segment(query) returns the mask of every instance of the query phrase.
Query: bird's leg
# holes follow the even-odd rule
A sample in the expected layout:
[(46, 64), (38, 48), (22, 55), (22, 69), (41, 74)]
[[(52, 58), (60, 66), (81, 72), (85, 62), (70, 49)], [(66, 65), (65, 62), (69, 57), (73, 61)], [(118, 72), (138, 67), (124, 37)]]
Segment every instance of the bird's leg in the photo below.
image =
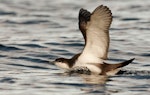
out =
[(71, 68), (68, 72), (70, 74), (77, 73), (82, 74), (86, 74), (90, 75), (91, 73), (91, 71), (86, 67), (82, 66), (79, 66)]

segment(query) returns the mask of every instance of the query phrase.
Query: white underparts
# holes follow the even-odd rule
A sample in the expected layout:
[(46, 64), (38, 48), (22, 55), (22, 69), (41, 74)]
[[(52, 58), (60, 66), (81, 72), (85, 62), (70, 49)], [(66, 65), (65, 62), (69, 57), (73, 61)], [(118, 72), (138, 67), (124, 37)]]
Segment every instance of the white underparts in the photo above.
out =
[(99, 68), (96, 64), (99, 64), (103, 63), (103, 60), (94, 56), (93, 55), (84, 53), (85, 54), (81, 54), (75, 63), (76, 64), (72, 67), (78, 67), (83, 66), (81, 67), (86, 67), (93, 73), (98, 74), (102, 73), (101, 72), (100, 66)]

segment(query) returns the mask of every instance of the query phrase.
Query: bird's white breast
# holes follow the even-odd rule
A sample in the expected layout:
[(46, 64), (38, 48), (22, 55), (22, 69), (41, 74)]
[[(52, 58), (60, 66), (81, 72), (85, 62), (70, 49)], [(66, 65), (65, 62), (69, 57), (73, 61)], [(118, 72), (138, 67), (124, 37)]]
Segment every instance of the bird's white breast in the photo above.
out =
[(101, 73), (101, 69), (95, 64), (99, 64), (103, 63), (103, 60), (94, 56), (90, 54), (81, 54), (75, 63), (76, 64), (72, 67), (81, 67), (79, 66), (83, 67), (81, 66), (86, 67), (93, 73), (96, 73), (97, 74)]
[(76, 62), (76, 64), (83, 64), (92, 63), (90, 64), (95, 63), (103, 63), (103, 59), (101, 59), (95, 56), (94, 54), (83, 52), (78, 58)]

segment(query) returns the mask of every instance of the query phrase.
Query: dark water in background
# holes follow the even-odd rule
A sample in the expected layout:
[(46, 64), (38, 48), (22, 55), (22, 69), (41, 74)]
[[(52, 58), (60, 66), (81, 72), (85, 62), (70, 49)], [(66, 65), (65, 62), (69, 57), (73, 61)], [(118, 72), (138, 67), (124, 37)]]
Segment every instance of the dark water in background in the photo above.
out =
[(99, 5), (102, 4), (109, 6), (111, 9), (114, 17), (110, 32), (111, 40), (110, 50), (109, 55), (109, 59), (113, 61), (123, 60), (135, 57), (136, 59), (133, 63), (125, 68), (129, 70), (138, 71), (149, 70), (150, 66), (150, 8), (150, 0), (111, 0), (109, 1), (99, 0), (35, 0), (0, 0), (0, 95), (58, 95), (62, 94), (67, 95), (148, 95), (150, 92), (150, 74), (136, 75), (132, 74), (128, 75), (120, 75), (107, 78), (103, 76), (97, 76), (77, 75), (71, 76), (63, 75), (64, 71), (51, 64), (47, 62), (52, 61), (56, 58), (61, 57), (70, 57), (74, 54), (78, 53), (82, 50), (84, 42), (81, 34), (78, 29), (78, 20), (77, 18), (79, 9), (82, 7), (87, 9), (91, 11)]

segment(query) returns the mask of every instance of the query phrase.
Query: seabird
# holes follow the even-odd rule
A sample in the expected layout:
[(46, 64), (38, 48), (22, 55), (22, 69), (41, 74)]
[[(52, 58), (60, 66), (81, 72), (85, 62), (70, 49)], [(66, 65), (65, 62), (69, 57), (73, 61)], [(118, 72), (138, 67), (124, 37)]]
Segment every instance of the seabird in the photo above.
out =
[(85, 9), (81, 8), (79, 12), (79, 17), (78, 15), (79, 21), (79, 28), (80, 30), (83, 35), (85, 41), (85, 45), (83, 50), (81, 53), (74, 55), (71, 59), (63, 58), (57, 58), (54, 62), (55, 65), (62, 68), (73, 71), (89, 71), (93, 74), (106, 75), (114, 75), (120, 71), (121, 67), (123, 67), (127, 65), (133, 61), (134, 59), (134, 58), (120, 63), (112, 64), (107, 63), (104, 61), (108, 58), (107, 57), (109, 46), (110, 39), (109, 36), (109, 30), (112, 20), (113, 17), (112, 16), (111, 10), (106, 6), (100, 5), (91, 13)]

